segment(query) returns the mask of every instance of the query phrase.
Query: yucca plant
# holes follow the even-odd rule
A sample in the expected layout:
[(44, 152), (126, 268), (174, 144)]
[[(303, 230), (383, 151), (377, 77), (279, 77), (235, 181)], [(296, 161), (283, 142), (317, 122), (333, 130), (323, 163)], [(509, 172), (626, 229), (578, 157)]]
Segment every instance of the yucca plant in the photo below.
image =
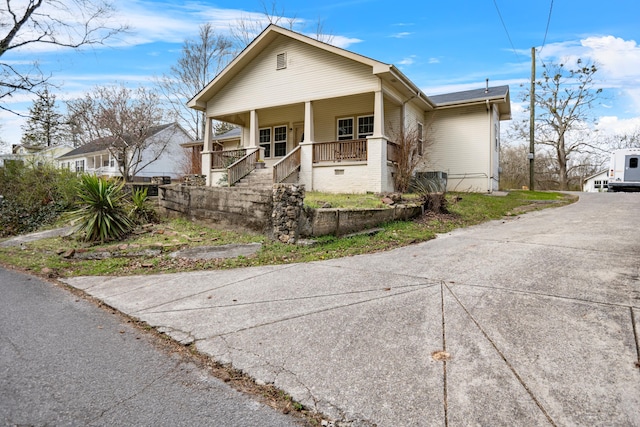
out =
[(84, 240), (91, 242), (103, 242), (111, 240), (119, 240), (128, 234), (133, 228), (134, 224), (128, 216), (127, 211), (126, 195), (123, 191), (124, 183), (105, 179), (87, 174), (81, 177), (78, 194), (80, 207), (70, 215), (79, 222), (76, 232), (82, 234)]
[(146, 188), (142, 189), (134, 189), (131, 195), (132, 204), (129, 216), (132, 220), (140, 224), (158, 221), (157, 220), (157, 213), (149, 203), (148, 199), (147, 190)]

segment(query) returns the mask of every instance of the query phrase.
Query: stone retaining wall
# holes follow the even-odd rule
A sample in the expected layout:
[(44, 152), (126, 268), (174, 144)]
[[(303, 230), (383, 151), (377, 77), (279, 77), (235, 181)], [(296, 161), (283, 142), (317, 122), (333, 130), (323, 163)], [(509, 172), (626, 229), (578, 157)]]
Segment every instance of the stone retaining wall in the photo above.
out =
[(238, 228), (265, 233), (269, 233), (272, 213), (272, 194), (270, 189), (256, 189), (233, 187), (221, 187), (189, 186), (176, 184), (160, 187), (159, 206), (168, 216), (180, 216), (230, 228)]
[(254, 189), (238, 187), (219, 187), (191, 186), (175, 184), (160, 187), (159, 206), (168, 216), (181, 216), (211, 224), (256, 231), (268, 235), (272, 238), (287, 243), (294, 243), (301, 237), (316, 237), (329, 234), (342, 235), (374, 227), (383, 223), (396, 220), (406, 220), (416, 217), (422, 213), (422, 206), (399, 205), (387, 208), (373, 209), (311, 209), (303, 207), (305, 191), (303, 184), (279, 184), (270, 189)]
[(316, 237), (329, 234), (342, 235), (359, 231), (374, 227), (380, 224), (391, 221), (400, 220), (407, 220), (418, 216), (423, 213), (422, 206), (413, 206), (399, 205), (388, 208), (354, 209), (305, 209), (300, 232), (301, 235), (307, 237)]
[(305, 194), (305, 190), (304, 185), (296, 184), (276, 184), (273, 189), (272, 235), (273, 239), (278, 240), (284, 243), (295, 243), (299, 236), (299, 227), (301, 215), (303, 212), (303, 205)]

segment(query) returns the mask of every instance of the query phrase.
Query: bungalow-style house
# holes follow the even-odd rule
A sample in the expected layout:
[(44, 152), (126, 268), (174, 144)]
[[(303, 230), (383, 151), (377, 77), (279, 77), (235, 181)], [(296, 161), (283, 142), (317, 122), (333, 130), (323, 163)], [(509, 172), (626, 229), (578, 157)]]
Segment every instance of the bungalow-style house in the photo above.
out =
[[(223, 175), (229, 178), (222, 181), (232, 185), (252, 171), (260, 159), (273, 171), (273, 182), (297, 182), (305, 184), (307, 190), (330, 192), (392, 192), (402, 153), (403, 135), (415, 134), (418, 140), (417, 151), (423, 156), (417, 170), (427, 172), (445, 172), (449, 174), (449, 189), (489, 192), (498, 189), (499, 122), (510, 118), (509, 86), (429, 97), (395, 67), (271, 24), (218, 75), (189, 102), (188, 106), (206, 113), (206, 129), (202, 153), (202, 172), (209, 185), (217, 185)], [(229, 123), (238, 127), (231, 139), (211, 136), (213, 120)]]
[(583, 182), (583, 192), (607, 192), (608, 190), (609, 170), (603, 170), (584, 179)]
[[(188, 154), (180, 144), (193, 140), (178, 123), (169, 123), (152, 128), (149, 135), (145, 141), (144, 146), (138, 153), (129, 152), (130, 161), (138, 163), (141, 167), (136, 173), (132, 180), (142, 180), (156, 176), (168, 176), (175, 179), (185, 174), (184, 169)], [(57, 158), (59, 168), (68, 169), (80, 173), (88, 173), (108, 177), (118, 177), (122, 175), (118, 162), (117, 153), (109, 148), (112, 144), (111, 138), (103, 137), (92, 141)], [(140, 156), (133, 159), (134, 156)]]
[(12, 145), (12, 152), (9, 154), (0, 155), (0, 167), (4, 166), (5, 162), (16, 161), (28, 166), (41, 166), (45, 165), (56, 166), (56, 158), (74, 149), (71, 145), (62, 144), (48, 147), (34, 146), (23, 144), (21, 145)]

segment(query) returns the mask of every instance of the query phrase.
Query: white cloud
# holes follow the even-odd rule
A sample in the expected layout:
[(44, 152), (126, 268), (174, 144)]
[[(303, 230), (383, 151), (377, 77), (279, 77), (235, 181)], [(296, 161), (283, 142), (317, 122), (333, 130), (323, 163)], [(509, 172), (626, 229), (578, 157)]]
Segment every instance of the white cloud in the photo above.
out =
[(412, 34), (411, 32), (399, 32), (401, 33), (396, 33), (391, 35), (390, 37), (395, 38), (405, 38)]
[(431, 64), (439, 64), (441, 62), (439, 58), (431, 57), (430, 59), (429, 57), (428, 63)]
[[(595, 78), (597, 86), (607, 89), (616, 89), (617, 104), (628, 103), (627, 114), (640, 114), (640, 47), (635, 40), (627, 40), (611, 35), (603, 36), (591, 36), (577, 41), (549, 44), (542, 49), (541, 54), (544, 61), (562, 62), (568, 64), (573, 64), (578, 58), (594, 63), (598, 68)], [(607, 104), (608, 108), (613, 106)]]
[(396, 63), (399, 65), (411, 65), (415, 63), (415, 58), (417, 58), (417, 56), (416, 55), (412, 55), (410, 56), (405, 58), (398, 62)]
[(609, 135), (620, 134), (628, 134), (640, 129), (640, 117), (638, 117), (627, 119), (621, 119), (615, 116), (602, 116), (599, 121), (596, 128), (600, 133), (605, 133)]

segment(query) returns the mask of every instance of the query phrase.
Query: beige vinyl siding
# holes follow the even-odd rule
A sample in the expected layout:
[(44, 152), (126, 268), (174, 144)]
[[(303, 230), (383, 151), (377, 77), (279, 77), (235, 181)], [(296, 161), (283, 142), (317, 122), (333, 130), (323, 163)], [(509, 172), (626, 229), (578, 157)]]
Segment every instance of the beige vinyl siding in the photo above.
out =
[(349, 97), (329, 99), (313, 102), (314, 118), (315, 141), (321, 142), (336, 141), (337, 137), (336, 127), (338, 118), (363, 116), (364, 115), (372, 115), (374, 106), (374, 93), (370, 93)]
[(489, 143), (491, 122), (485, 105), (474, 107), (467, 107), (445, 110), (441, 110), (437, 112), (432, 134), (434, 142), (427, 150), (425, 170), (436, 171), (443, 171), (449, 173), (449, 190), (470, 191), (488, 191), (489, 176), (491, 172)]
[[(379, 85), (379, 79), (372, 75), (371, 67), (283, 36), (279, 37), (265, 49), (214, 96), (207, 106), (207, 115), (216, 116), (246, 111), (247, 107), (259, 109), (277, 105), (300, 103), (310, 100), (323, 99), (376, 90)], [(277, 54), (286, 52), (287, 62), (286, 69), (276, 70)]]

